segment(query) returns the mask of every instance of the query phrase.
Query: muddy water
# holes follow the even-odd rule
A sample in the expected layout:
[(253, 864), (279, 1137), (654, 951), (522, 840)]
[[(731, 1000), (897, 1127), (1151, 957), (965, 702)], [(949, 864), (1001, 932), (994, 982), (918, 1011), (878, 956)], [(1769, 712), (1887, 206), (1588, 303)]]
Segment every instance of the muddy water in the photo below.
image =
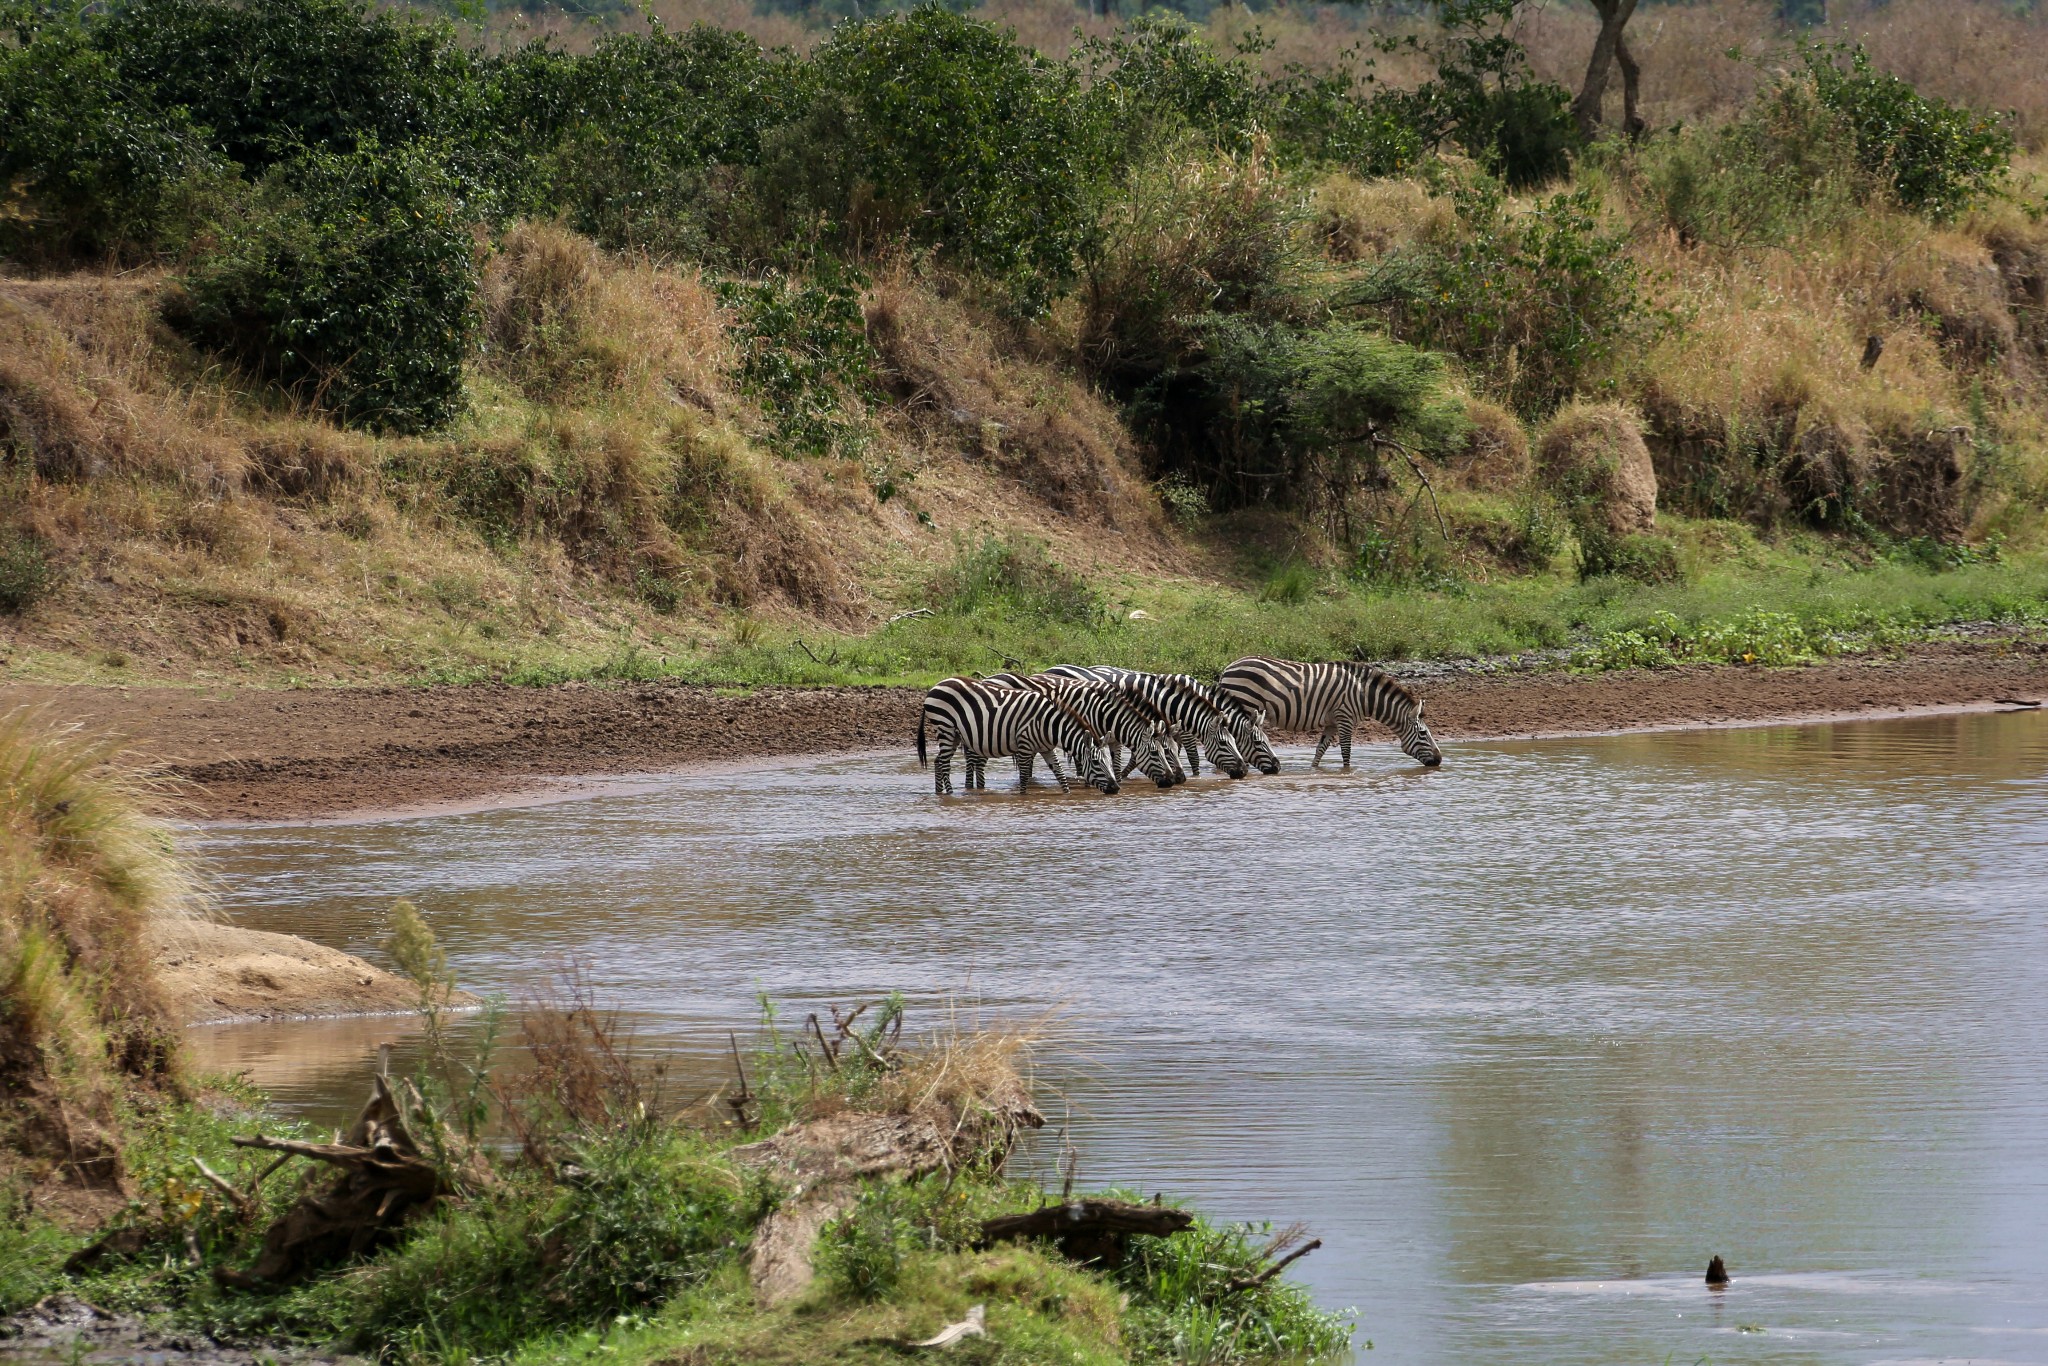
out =
[[(569, 953), (651, 1033), (705, 1066), (758, 989), (803, 1004), (903, 988), (925, 1002), (951, 992), (997, 1014), (1061, 1005), (1070, 1041), (1044, 1068), (1064, 1084), (1084, 1181), (1172, 1191), (1229, 1217), (1309, 1221), (1326, 1246), (1297, 1267), (1327, 1305), (1356, 1305), (1370, 1360), (1401, 1362), (2048, 1362), (2048, 716), (2014, 714), (1451, 747), (1442, 771), (1424, 774), (1384, 744), (1365, 747), (1355, 772), (1307, 774), (1296, 750), (1282, 776), (1120, 796), (936, 798), (908, 756), (767, 765), (658, 780), (630, 794), (540, 808), (356, 826), (219, 830), (207, 836), (238, 921), (367, 948), (392, 897), (415, 897), (440, 928), (466, 985), (512, 992)], [(364, 1057), (394, 1024), (206, 1030), (205, 1047), (277, 1086), (286, 1103), (326, 1116), (359, 1089)], [(1737, 1278), (1724, 1294), (1698, 1282), (1716, 1252)]]

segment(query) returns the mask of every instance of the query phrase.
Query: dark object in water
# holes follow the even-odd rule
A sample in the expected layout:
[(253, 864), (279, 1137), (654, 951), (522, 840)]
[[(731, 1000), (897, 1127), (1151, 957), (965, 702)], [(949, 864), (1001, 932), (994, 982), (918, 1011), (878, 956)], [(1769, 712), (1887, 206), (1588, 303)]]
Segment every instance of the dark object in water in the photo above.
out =
[(1711, 1258), (1705, 1277), (1705, 1282), (1708, 1286), (1718, 1288), (1725, 1287), (1731, 1282), (1722, 1258), (1717, 1255)]

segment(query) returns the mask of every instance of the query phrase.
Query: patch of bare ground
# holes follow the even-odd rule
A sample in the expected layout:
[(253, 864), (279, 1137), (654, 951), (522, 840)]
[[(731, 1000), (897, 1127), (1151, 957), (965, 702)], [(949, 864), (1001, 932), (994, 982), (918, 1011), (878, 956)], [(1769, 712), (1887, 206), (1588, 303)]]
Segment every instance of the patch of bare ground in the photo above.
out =
[[(563, 776), (631, 773), (752, 757), (899, 748), (908, 756), (920, 694), (908, 688), (766, 689), (744, 694), (678, 684), (272, 691), (0, 687), (0, 706), (45, 703), (53, 716), (121, 732), (191, 786), (190, 815), (221, 820), (287, 820), (465, 802), (542, 787)], [(1418, 684), (1433, 728), (1444, 738), (1517, 737), (1971, 707), (2048, 697), (2048, 645), (1967, 641), (1923, 645), (1898, 656), (1852, 658), (1786, 670), (1705, 667), (1586, 675), (1563, 673), (1470, 673)]]
[[(416, 984), (345, 952), (296, 937), (196, 919), (155, 921), (146, 932), (160, 991), (173, 1017), (185, 1024), (410, 1012), (418, 1009), (420, 994)], [(477, 998), (458, 992), (452, 1006), (474, 1005)]]

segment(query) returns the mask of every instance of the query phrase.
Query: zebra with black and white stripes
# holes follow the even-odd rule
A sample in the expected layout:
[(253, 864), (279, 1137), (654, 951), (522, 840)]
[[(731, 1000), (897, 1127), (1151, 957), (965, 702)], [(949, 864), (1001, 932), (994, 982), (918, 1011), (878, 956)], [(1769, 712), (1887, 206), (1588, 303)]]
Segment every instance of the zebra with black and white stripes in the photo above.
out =
[[(1164, 716), (1140, 700), (1127, 685), (1105, 685), (1046, 675), (1024, 677), (1010, 672), (982, 676), (977, 681), (993, 686), (1023, 689), (1056, 697), (1089, 722), (1108, 746), (1112, 769), (1121, 781), (1131, 770), (1125, 766), (1121, 750), (1129, 749), (1131, 766), (1140, 769), (1162, 789), (1186, 780), (1173, 758), (1170, 744), (1164, 743), (1169, 726)], [(1033, 775), (1033, 755), (1017, 755), (1020, 780), (1028, 785)], [(982, 759), (971, 754), (967, 762), (970, 786), (978, 786)]]
[[(943, 681), (926, 693), (915, 743), (921, 765), (927, 759), (927, 732), (936, 737), (938, 747), (933, 769), (936, 793), (951, 793), (951, 760), (956, 749), (984, 759), (990, 755), (1043, 756), (1064, 793), (1072, 788), (1056, 752), (1064, 748), (1074, 759), (1078, 780), (1114, 794), (1120, 785), (1101, 746), (1101, 737), (1086, 720), (1058, 698), (1037, 692), (994, 687), (955, 677)], [(980, 775), (970, 771), (969, 786), (976, 785)]]
[(1333, 739), (1338, 740), (1342, 765), (1350, 767), (1353, 730), (1360, 719), (1369, 717), (1391, 728), (1405, 753), (1428, 767), (1439, 767), (1443, 757), (1423, 719), (1423, 703), (1408, 687), (1373, 665), (1347, 661), (1316, 663), (1249, 657), (1233, 662), (1220, 674), (1218, 688), (1242, 706), (1260, 710), (1271, 727), (1320, 733), (1313, 764), (1319, 766)]
[(1199, 752), (1206, 752), (1214, 766), (1234, 779), (1244, 777), (1249, 770), (1244, 755), (1265, 743), (1255, 719), (1216, 698), (1210, 689), (1188, 676), (1148, 674), (1113, 666), (1058, 665), (1043, 672), (1047, 675), (1107, 684), (1128, 683), (1136, 693), (1167, 717), (1185, 748), (1190, 773), (1199, 773)]

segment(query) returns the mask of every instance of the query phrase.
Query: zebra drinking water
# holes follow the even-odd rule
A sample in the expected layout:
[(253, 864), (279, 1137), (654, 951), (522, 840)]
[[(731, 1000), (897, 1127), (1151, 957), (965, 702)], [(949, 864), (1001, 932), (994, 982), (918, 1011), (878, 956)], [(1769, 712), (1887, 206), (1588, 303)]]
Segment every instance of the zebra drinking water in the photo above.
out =
[(1281, 729), (1320, 732), (1313, 764), (1319, 766), (1334, 736), (1339, 741), (1342, 764), (1349, 768), (1353, 729), (1361, 717), (1371, 717), (1392, 729), (1403, 751), (1429, 768), (1439, 766), (1443, 757), (1422, 717), (1422, 703), (1407, 686), (1372, 665), (1354, 662), (1310, 663), (1249, 656), (1231, 663), (1219, 677), (1218, 688), (1241, 706), (1261, 710), (1269, 724)]
[[(1131, 750), (1131, 766), (1142, 769), (1161, 789), (1185, 780), (1185, 775), (1174, 761), (1171, 746), (1163, 742), (1169, 727), (1165, 717), (1137, 698), (1127, 685), (1105, 685), (1043, 675), (1026, 678), (1009, 672), (982, 676), (978, 681), (993, 686), (1033, 691), (1056, 697), (1089, 722), (1108, 744), (1112, 769), (1120, 780), (1129, 774), (1120, 750)], [(982, 758), (971, 754), (967, 761), (970, 787), (980, 786)], [(1032, 780), (1033, 755), (1017, 755), (1020, 779), (1026, 785)]]
[(1257, 718), (1233, 704), (1227, 707), (1204, 685), (1186, 675), (1156, 675), (1110, 666), (1059, 665), (1045, 671), (1046, 675), (1107, 684), (1125, 683), (1168, 718), (1187, 753), (1189, 772), (1199, 772), (1198, 745), (1214, 766), (1234, 778), (1244, 778), (1248, 770), (1244, 755), (1261, 751), (1271, 758), (1271, 750), (1258, 726)]
[[(927, 760), (927, 731), (936, 737), (938, 746), (934, 767), (935, 792), (951, 793), (951, 760), (956, 748), (972, 756), (1010, 754), (1020, 758), (1032, 754), (1043, 756), (1064, 793), (1072, 788), (1055, 749), (1065, 748), (1074, 758), (1078, 779), (1109, 794), (1119, 790), (1118, 780), (1101, 748), (1101, 737), (1087, 721), (1059, 699), (1038, 692), (998, 688), (953, 677), (933, 686), (924, 701), (916, 740), (920, 764)], [(970, 772), (970, 786), (980, 776)]]

